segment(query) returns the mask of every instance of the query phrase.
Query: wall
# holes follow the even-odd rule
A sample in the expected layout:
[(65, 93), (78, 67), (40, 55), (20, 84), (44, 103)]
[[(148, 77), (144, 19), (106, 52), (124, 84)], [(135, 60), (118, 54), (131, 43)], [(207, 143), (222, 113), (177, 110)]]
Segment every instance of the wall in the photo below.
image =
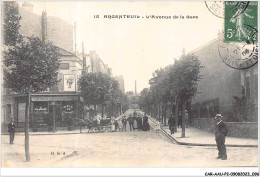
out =
[[(258, 137), (258, 123), (256, 122), (225, 122), (227, 126), (228, 130), (228, 136), (234, 137), (245, 138), (252, 138), (257, 139)], [(194, 118), (196, 119), (191, 119), (191, 124), (193, 127), (208, 131), (209, 132), (215, 132), (216, 123), (214, 119), (215, 118)]]
[[(47, 38), (48, 40), (53, 42), (56, 46), (60, 47), (70, 52), (73, 52), (73, 25), (70, 24), (57, 17), (48, 16), (48, 13), (47, 16)], [(42, 38), (42, 17), (27, 9), (24, 6), (20, 5), (19, 12), (22, 18), (21, 17), (20, 25), (21, 25), (20, 29), (20, 33), (25, 36), (31, 36), (33, 35), (37, 37)]]

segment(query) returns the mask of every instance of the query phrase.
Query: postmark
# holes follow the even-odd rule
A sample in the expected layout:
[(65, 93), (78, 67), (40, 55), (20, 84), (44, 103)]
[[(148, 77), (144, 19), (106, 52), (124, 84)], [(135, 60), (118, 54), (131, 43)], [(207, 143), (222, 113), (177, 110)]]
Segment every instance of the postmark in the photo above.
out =
[[(208, 1), (210, 2), (205, 1), (205, 4), (208, 9), (211, 13), (217, 17), (226, 19), (230, 19), (233, 17), (239, 16), (240, 14), (244, 13), (244, 12), (247, 8), (249, 4), (249, 1)], [(225, 13), (225, 12), (229, 12), (230, 13)]]
[(258, 61), (258, 46), (256, 41), (254, 41), (255, 37), (253, 36), (257, 36), (258, 32), (257, 29), (254, 28), (247, 24), (246, 28), (249, 32), (249, 39), (245, 42), (247, 43), (222, 43), (218, 45), (218, 51), (220, 56), (224, 63), (231, 67), (235, 69), (246, 69), (251, 67), (257, 63)]
[[(237, 8), (236, 12), (229, 10), (225, 10), (224, 31), (224, 42), (238, 42), (247, 43), (253, 40), (256, 44), (257, 40), (257, 33), (254, 33), (255, 35), (250, 34), (255, 31), (251, 29), (253, 29), (257, 30), (257, 18), (258, 18), (257, 14), (258, 2), (252, 1), (254, 2), (249, 2), (249, 4), (247, 4), (247, 8), (245, 10), (243, 7)], [(236, 2), (226, 2), (225, 5), (225, 9), (231, 9), (236, 6)]]

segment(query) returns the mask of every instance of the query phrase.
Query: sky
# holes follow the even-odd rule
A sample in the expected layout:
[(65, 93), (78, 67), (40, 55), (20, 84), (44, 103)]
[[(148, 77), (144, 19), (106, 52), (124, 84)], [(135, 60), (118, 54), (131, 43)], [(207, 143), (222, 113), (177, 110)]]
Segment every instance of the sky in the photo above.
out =
[[(96, 51), (105, 64), (112, 68), (113, 75), (122, 75), (124, 79), (126, 91), (134, 91), (134, 85), (136, 79), (137, 83), (137, 92), (139, 92), (144, 88), (149, 87), (149, 80), (156, 69), (162, 68), (170, 64), (173, 64), (174, 58), (178, 59), (181, 55), (183, 50), (189, 52), (199, 47), (216, 38), (219, 30), (223, 29), (224, 20), (213, 15), (207, 8), (204, 2), (199, 2), (31, 2), (34, 6), (34, 12), (40, 14), (44, 8), (49, 16), (54, 16), (59, 17), (71, 24), (77, 23), (77, 40), (78, 50), (81, 51), (81, 42), (84, 42), (85, 53), (92, 50)], [(121, 19), (114, 19), (104, 18), (104, 15), (138, 15), (145, 18)], [(184, 16), (184, 19), (146, 19), (148, 15), (163, 16)], [(198, 19), (187, 19), (186, 15), (193, 16), (198, 16)], [(94, 18), (94, 15), (99, 15), (99, 18)]]

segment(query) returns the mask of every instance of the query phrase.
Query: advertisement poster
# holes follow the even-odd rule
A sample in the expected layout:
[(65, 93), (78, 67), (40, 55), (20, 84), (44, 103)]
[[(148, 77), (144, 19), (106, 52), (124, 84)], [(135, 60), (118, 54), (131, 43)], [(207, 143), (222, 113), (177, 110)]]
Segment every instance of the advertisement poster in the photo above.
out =
[(76, 91), (76, 82), (75, 75), (64, 75), (64, 91)]

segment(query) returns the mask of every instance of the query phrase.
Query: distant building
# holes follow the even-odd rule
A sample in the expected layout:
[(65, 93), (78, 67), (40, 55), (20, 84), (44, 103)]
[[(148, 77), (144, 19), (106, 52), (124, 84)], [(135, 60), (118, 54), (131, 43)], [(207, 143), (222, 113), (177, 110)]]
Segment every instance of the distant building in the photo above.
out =
[(110, 76), (112, 76), (112, 69), (108, 67), (108, 65), (103, 62), (96, 52), (97, 51), (90, 51), (89, 58), (90, 56), (90, 68), (91, 68), (90, 72), (96, 73), (97, 72), (101, 72), (106, 74)]
[(218, 45), (223, 42), (223, 34), (219, 32), (219, 37), (196, 49), (191, 52), (199, 57), (201, 63), (205, 68), (201, 71), (202, 79), (199, 83), (199, 87), (198, 89), (199, 93), (192, 102), (192, 112), (191, 116), (195, 118), (201, 118), (214, 117), (218, 113), (223, 114), (226, 118), (230, 116), (234, 116), (234, 97), (242, 97), (242, 87), (244, 87), (246, 91), (246, 95), (247, 103), (253, 109), (248, 116), (249, 120), (257, 120), (257, 114), (255, 113), (257, 110), (257, 64), (253, 67), (246, 70), (242, 70), (234, 69), (228, 66), (224, 63), (219, 55), (218, 50)]
[(120, 76), (116, 76), (114, 77), (119, 83), (119, 87), (123, 93), (125, 93), (124, 80), (123, 76), (121, 74)]

